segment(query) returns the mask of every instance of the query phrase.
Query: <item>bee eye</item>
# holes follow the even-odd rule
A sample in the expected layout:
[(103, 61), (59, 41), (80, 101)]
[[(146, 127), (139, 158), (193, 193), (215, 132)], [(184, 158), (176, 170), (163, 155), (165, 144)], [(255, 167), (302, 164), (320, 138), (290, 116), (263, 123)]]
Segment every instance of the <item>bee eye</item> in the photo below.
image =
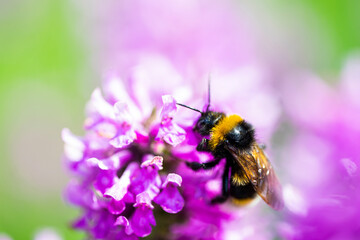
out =
[(205, 124), (206, 123), (202, 120), (200, 120), (197, 124), (198, 127), (203, 127)]

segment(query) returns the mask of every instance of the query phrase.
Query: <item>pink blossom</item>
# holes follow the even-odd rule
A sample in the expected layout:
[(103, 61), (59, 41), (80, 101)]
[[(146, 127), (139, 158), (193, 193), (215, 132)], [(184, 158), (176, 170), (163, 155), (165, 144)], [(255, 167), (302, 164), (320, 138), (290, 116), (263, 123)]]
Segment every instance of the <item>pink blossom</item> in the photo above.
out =
[(99, 29), (95, 29), (91, 39), (100, 49), (98, 58), (106, 73), (102, 89), (95, 89), (87, 106), (87, 116), (84, 126), (86, 132), (83, 137), (77, 137), (68, 130), (63, 131), (65, 146), (64, 162), (74, 176), (66, 192), (67, 199), (83, 210), (82, 216), (74, 223), (74, 227), (84, 230), (93, 238), (116, 239), (135, 239), (149, 235), (155, 239), (160, 237), (156, 224), (159, 218), (173, 214), (165, 238), (184, 239), (225, 239), (227, 229), (223, 227), (232, 222), (242, 223), (243, 218), (239, 212), (243, 212), (242, 208), (233, 209), (229, 203), (222, 206), (210, 204), (211, 199), (221, 191), (220, 184), (224, 161), (211, 171), (195, 173), (185, 165), (185, 161), (205, 162), (212, 160), (212, 155), (195, 151), (200, 139), (193, 131), (194, 124), (199, 117), (199, 113), (175, 106), (177, 102), (202, 110), (208, 105), (208, 79), (211, 78), (211, 109), (239, 114), (253, 124), (258, 131), (257, 137), (263, 142), (267, 142), (275, 130), (281, 114), (279, 99), (273, 92), (267, 68), (256, 62), (250, 35), (233, 10), (233, 6), (229, 2), (201, 1), (180, 1), (170, 2), (162, 0), (151, 2), (137, 0), (130, 1), (104, 3), (104, 13), (95, 7), (89, 14), (93, 16)]

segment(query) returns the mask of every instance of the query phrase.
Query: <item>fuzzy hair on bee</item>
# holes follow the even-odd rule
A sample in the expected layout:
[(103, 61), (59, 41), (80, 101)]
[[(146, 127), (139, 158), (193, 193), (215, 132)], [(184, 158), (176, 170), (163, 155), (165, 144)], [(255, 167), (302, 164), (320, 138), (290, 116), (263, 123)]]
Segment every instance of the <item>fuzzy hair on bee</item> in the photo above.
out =
[(270, 162), (266, 156), (263, 150), (255, 140), (255, 131), (251, 124), (247, 122), (238, 115), (231, 115), (227, 116), (224, 112), (210, 111), (210, 98), (205, 113), (180, 103), (176, 103), (179, 105), (201, 113), (201, 115), (196, 122), (193, 130), (203, 138), (197, 147), (197, 151), (202, 151), (211, 153), (214, 159), (208, 162), (203, 163), (193, 162), (186, 162), (187, 166), (196, 171), (203, 169), (207, 170), (216, 166), (222, 159), (226, 160), (224, 171), (222, 177), (222, 194), (211, 200), (212, 204), (225, 202), (230, 196), (234, 203), (242, 205), (247, 204), (258, 195), (270, 206), (276, 210), (282, 209), (284, 205), (282, 197), (282, 189), (280, 183)]

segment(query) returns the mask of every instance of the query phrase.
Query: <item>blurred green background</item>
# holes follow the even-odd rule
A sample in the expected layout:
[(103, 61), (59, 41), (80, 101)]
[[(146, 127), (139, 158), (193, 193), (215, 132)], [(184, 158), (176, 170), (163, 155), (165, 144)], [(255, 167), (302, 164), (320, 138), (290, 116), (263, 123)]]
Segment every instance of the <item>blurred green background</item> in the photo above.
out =
[(61, 162), (63, 144), (60, 135), (62, 127), (69, 127), (80, 135), (84, 114), (84, 106), (88, 97), (96, 83), (86, 77), (92, 75), (89, 67), (87, 54), (82, 38), (73, 23), (79, 20), (76, 12), (68, 2), (60, 0), (43, 1), (37, 0), (1, 1), (0, 8), (0, 108), (1, 115), (0, 122), (0, 157), (1, 161), (0, 176), (0, 233), (6, 233), (14, 239), (32, 239), (35, 233), (41, 229), (47, 227), (53, 228), (65, 239), (81, 239), (82, 234), (69, 229), (70, 220), (75, 218), (77, 214), (75, 210), (64, 203), (62, 199), (62, 192), (67, 181), (67, 177)]
[[(32, 239), (37, 230), (47, 227), (55, 229), (63, 239), (82, 239), (84, 235), (69, 228), (69, 223), (78, 215), (77, 211), (64, 203), (62, 197), (62, 192), (68, 178), (62, 165), (61, 158), (63, 145), (60, 136), (61, 128), (68, 127), (81, 136), (85, 104), (93, 88), (100, 84), (99, 69), (94, 68), (94, 52), (87, 40), (90, 29), (84, 29), (82, 23), (86, 22), (86, 4), (74, 4), (74, 2), (59, 0), (20, 0), (2, 1), (0, 3), (0, 164), (0, 233), (6, 233), (14, 239)], [(275, 56), (280, 47), (286, 52), (288, 48), (290, 53), (284, 61), (290, 62), (292, 66), (310, 69), (324, 75), (338, 72), (347, 56), (357, 50), (360, 45), (360, 17), (358, 13), (360, 2), (356, 0), (334, 1), (323, 0), (315, 1), (310, 0), (293, 2), (275, 1), (237, 1), (237, 6), (249, 8), (249, 24), (258, 35), (259, 47), (268, 56)], [(261, 38), (266, 32), (273, 36), (265, 40)]]

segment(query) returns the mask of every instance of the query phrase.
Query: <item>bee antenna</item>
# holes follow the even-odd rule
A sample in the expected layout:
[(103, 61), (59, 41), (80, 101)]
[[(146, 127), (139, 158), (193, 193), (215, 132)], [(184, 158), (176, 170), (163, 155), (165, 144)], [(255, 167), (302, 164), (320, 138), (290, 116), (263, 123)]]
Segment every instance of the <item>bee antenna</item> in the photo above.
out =
[(192, 110), (198, 112), (202, 114), (202, 113), (204, 113), (199, 110), (188, 106), (180, 103), (175, 103), (178, 105)]
[(206, 110), (208, 111), (210, 107), (211, 101), (211, 93), (210, 95), (211, 90), (210, 92), (211, 86), (211, 74), (209, 74), (208, 83), (208, 103), (207, 108)]

